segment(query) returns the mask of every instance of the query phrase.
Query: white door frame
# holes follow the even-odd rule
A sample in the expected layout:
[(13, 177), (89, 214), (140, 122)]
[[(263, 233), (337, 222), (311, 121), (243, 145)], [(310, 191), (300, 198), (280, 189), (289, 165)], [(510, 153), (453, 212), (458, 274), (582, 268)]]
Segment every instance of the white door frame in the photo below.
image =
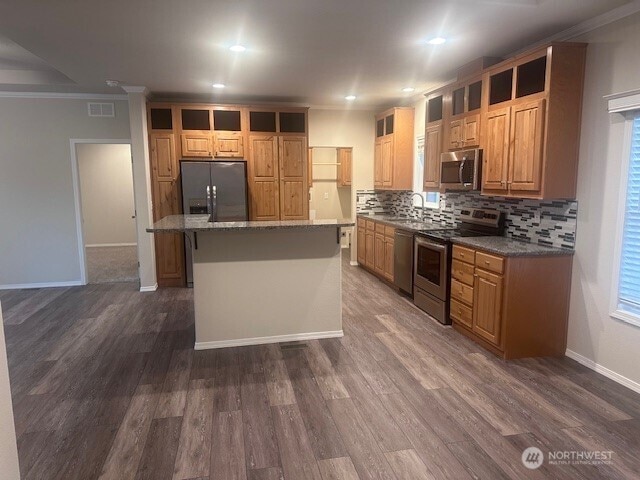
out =
[[(81, 195), (80, 187), (79, 170), (76, 146), (79, 144), (126, 144), (131, 145), (131, 139), (72, 139), (70, 141), (71, 161), (75, 211), (76, 229), (78, 245), (80, 269), (80, 281), (81, 285), (87, 285), (86, 258), (82, 220)], [(134, 199), (135, 197), (135, 182), (134, 184)], [(137, 224), (137, 216), (136, 218), (136, 226)]]

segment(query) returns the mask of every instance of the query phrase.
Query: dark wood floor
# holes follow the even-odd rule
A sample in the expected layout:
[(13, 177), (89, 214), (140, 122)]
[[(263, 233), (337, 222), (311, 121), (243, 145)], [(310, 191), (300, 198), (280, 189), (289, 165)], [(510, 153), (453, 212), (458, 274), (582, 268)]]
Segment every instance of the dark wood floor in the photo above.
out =
[[(301, 345), (269, 345), (193, 352), (194, 329), (191, 290), (167, 289), (152, 293), (138, 293), (134, 284), (94, 285), (76, 288), (1, 292), (5, 323), (21, 470), (24, 479), (258, 479), (413, 479), (640, 478), (640, 396), (568, 359), (538, 359), (502, 362), (450, 329), (437, 324), (367, 272), (344, 263), (344, 338), (307, 342)], [(544, 465), (538, 470), (525, 469), (521, 462), (522, 451), (531, 445), (548, 450), (613, 450), (612, 465)]]

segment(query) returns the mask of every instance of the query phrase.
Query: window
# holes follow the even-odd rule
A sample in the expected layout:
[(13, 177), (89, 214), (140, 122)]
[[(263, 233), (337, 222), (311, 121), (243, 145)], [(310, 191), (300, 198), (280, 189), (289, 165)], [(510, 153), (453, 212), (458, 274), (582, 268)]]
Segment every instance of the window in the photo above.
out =
[(630, 150), (628, 170), (626, 177), (626, 193), (624, 201), (624, 221), (622, 233), (622, 241), (620, 253), (620, 264), (616, 304), (612, 316), (640, 326), (640, 113), (636, 113), (634, 117), (630, 122), (631, 127), (630, 138)]
[[(424, 192), (423, 184), (424, 162), (424, 136), (418, 136), (416, 139), (416, 152), (414, 165), (413, 186), (413, 191), (422, 194), (425, 201), (425, 207), (435, 209), (439, 208), (439, 204), (440, 196), (438, 192)], [(421, 204), (417, 197), (413, 197), (413, 206), (420, 206)]]

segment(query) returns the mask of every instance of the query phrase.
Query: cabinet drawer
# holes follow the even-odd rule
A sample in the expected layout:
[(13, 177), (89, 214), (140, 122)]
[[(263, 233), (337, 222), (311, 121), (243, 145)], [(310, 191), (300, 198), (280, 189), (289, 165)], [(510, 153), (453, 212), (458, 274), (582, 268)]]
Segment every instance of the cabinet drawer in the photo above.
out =
[(473, 264), (475, 259), (475, 251), (467, 248), (455, 245), (453, 247), (453, 255), (452, 253), (453, 258), (461, 261)]
[(385, 228), (385, 224), (377, 222), (376, 222), (375, 226), (375, 230), (377, 233), (381, 233), (384, 234)]
[(456, 299), (469, 305), (473, 305), (473, 287), (464, 284), (454, 279), (453, 279), (451, 283), (451, 297)]
[(385, 226), (385, 230), (384, 231), (386, 236), (394, 237), (395, 235), (395, 228), (390, 226)]
[(367, 227), (366, 226), (366, 220), (361, 218), (358, 218), (357, 221), (357, 226), (363, 228)]
[(459, 260), (452, 260), (452, 278), (470, 286), (473, 286), (474, 278), (474, 265), (465, 263)]
[(491, 255), (481, 252), (476, 252), (476, 259), (475, 263), (478, 267), (497, 273), (502, 274), (504, 270), (504, 260), (503, 258)]
[(372, 230), (372, 232), (375, 228), (375, 222), (371, 220), (366, 220), (366, 229), (368, 230)]
[(450, 317), (455, 321), (469, 328), (472, 328), (472, 317), (473, 315), (472, 308), (467, 306), (452, 298), (450, 304)]

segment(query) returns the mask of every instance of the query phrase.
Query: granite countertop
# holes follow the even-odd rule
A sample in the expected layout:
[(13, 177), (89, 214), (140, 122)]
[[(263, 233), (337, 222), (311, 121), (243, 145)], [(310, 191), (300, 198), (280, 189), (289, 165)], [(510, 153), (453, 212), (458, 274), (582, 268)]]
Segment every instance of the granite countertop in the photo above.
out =
[(213, 223), (208, 221), (209, 216), (205, 214), (203, 215), (171, 215), (163, 218), (145, 230), (152, 233), (171, 233), (194, 232), (254, 230), (299, 229), (313, 229), (333, 227), (333, 228), (355, 226), (354, 222), (350, 220), (329, 219), (325, 220), (297, 220), (275, 221), (249, 221), (227, 222), (217, 222)]
[(366, 214), (358, 214), (356, 217), (371, 220), (383, 223), (398, 229), (414, 232), (421, 231), (451, 229), (456, 227), (447, 223), (435, 222), (428, 220), (424, 221), (406, 218), (403, 218), (386, 215)]
[(506, 257), (515, 256), (554, 256), (573, 255), (575, 251), (570, 249), (556, 248), (533, 243), (529, 243), (512, 238), (506, 237), (484, 236), (486, 237), (456, 237), (452, 238), (452, 242), (459, 245), (478, 249)]

